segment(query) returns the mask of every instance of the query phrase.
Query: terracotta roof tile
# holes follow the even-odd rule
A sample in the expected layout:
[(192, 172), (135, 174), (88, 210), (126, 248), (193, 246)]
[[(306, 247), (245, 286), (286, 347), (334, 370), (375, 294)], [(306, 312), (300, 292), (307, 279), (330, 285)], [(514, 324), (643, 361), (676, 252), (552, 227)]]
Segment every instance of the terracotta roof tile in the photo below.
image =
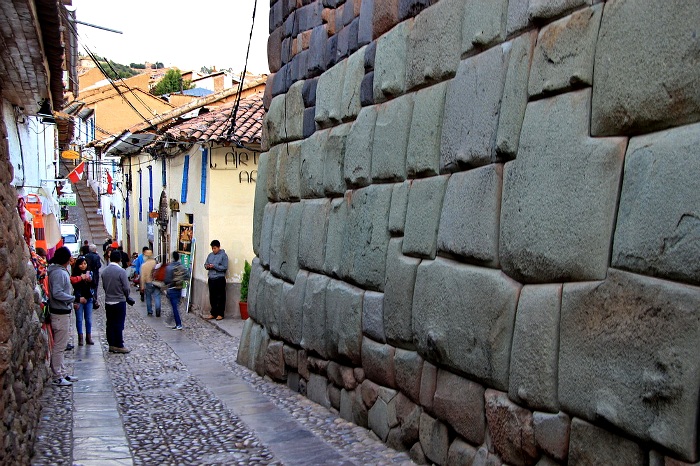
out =
[(263, 118), (265, 114), (261, 94), (255, 94), (240, 100), (236, 121), (235, 131), (227, 138), (231, 123), (231, 116), (236, 102), (231, 102), (221, 106), (213, 108), (208, 112), (192, 119), (173, 126), (164, 133), (163, 138), (166, 138), (189, 142), (206, 142), (229, 143), (238, 141), (245, 144), (257, 144), (261, 142)]

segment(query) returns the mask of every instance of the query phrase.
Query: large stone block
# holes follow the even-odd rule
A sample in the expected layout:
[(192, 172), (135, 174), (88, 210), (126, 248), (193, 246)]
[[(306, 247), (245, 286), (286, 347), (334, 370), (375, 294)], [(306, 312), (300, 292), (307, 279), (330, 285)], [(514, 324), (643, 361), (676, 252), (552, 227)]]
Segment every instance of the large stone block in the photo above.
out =
[(507, 394), (490, 389), (485, 391), (485, 409), (490, 437), (494, 450), (505, 463), (513, 465), (522, 466), (534, 464), (538, 456), (533, 423), (533, 416), (531, 412), (513, 403), (507, 398)]
[(434, 397), (437, 385), (437, 375), (438, 371), (437, 367), (427, 361), (424, 361), (421, 378), (420, 399), (419, 397), (420, 405), (423, 407), (433, 415), (433, 407)]
[(389, 225), (388, 225), (390, 233), (394, 235), (403, 235), (405, 227), (406, 214), (408, 203), (409, 190), (412, 182), (408, 180), (401, 183), (395, 184), (392, 191), (391, 203), (389, 221)]
[(408, 177), (414, 178), (418, 176), (433, 176), (439, 174), (440, 166), (440, 142), (445, 101), (447, 82), (443, 82), (414, 93), (414, 103), (408, 144), (407, 149), (406, 166)]
[[(591, 126), (593, 135), (637, 134), (700, 121), (700, 68), (697, 56), (697, 19), (700, 15), (700, 3), (679, 1), (668, 2), (660, 1), (629, 0), (606, 2), (597, 45), (595, 62)], [(656, 38), (649, 41), (643, 38)]]
[(558, 461), (564, 461), (567, 459), (571, 426), (571, 420), (566, 413), (560, 412), (555, 414), (538, 412), (533, 412), (533, 424), (535, 432), (535, 438), (537, 442), (538, 448)]
[(286, 341), (295, 345), (300, 345), (302, 338), (303, 312), (303, 306), (307, 280), (310, 273), (304, 270), (299, 270), (293, 284), (283, 283), (283, 297), (282, 301), (283, 311), (280, 316), (280, 336)]
[(325, 141), (324, 150), (325, 158), (324, 156), (323, 178), (324, 194), (329, 197), (344, 195), (346, 189), (346, 185), (344, 179), (344, 160), (347, 138), (351, 126), (349, 123), (344, 125), (336, 126), (329, 130), (328, 138)]
[(324, 197), (324, 170), (325, 154), (324, 152), (329, 134), (328, 130), (315, 132), (302, 142), (301, 153), (300, 176), (300, 198), (319, 198)]
[[(295, 142), (284, 144), (279, 152), (277, 152), (277, 173), (276, 177), (277, 187), (277, 194), (280, 200), (285, 201), (297, 201), (300, 197), (300, 175), (301, 153), (301, 141), (295, 141)], [(260, 171), (258, 166), (258, 174)]]
[(464, 12), (464, 0), (442, 0), (421, 12), (415, 19), (413, 27), (409, 32), (406, 68), (406, 86), (408, 90), (424, 83), (439, 82), (454, 76), (460, 60), (462, 37), (462, 19)]
[(264, 275), (265, 283), (261, 291), (265, 292), (258, 295), (259, 303), (263, 308), (261, 313), (265, 319), (261, 322), (265, 327), (269, 335), (276, 338), (280, 338), (280, 320), (283, 308), (283, 287), (284, 281), (276, 277), (270, 273)]
[(289, 88), (286, 94), (278, 95), (272, 99), (268, 113), (266, 117), (267, 134), (269, 139), (270, 147), (282, 142), (300, 139), (303, 137), (303, 118), (304, 104), (302, 95), (303, 81), (298, 81)]
[(309, 399), (327, 408), (331, 407), (330, 399), (328, 393), (328, 382), (326, 378), (320, 375), (312, 373), (308, 382), (307, 389), (307, 395)]
[(434, 258), (437, 251), (437, 236), (445, 191), (450, 175), (443, 175), (413, 181), (409, 193), (402, 252), (407, 255), (429, 258)]
[(500, 259), (503, 270), (512, 277), (524, 282), (538, 282), (600, 279), (605, 277), (610, 251), (625, 143), (623, 138), (593, 139), (588, 136), (590, 89), (528, 103), (517, 160), (505, 164), (501, 218)]
[(437, 417), (446, 421), (454, 428), (457, 433), (473, 444), (482, 444), (484, 440), (486, 425), (484, 406), (484, 387), (467, 379), (442, 369), (438, 370), (437, 383), (433, 404), (433, 410)]
[(331, 206), (329, 199), (319, 199), (317, 200), (307, 200), (301, 201), (302, 206), (302, 217), (299, 241), (299, 266), (306, 269), (319, 272), (323, 271), (325, 255), (327, 231), (329, 214)]
[(347, 276), (349, 280), (367, 289), (382, 291), (384, 286), (386, 255), (390, 236), (387, 227), (392, 188), (391, 185), (372, 185), (352, 192), (348, 213), (348, 222), (344, 245), (344, 262), (347, 267)]
[(257, 304), (257, 295), (260, 284), (260, 279), (264, 271), (264, 270), (259, 257), (254, 257), (251, 264), (251, 270), (249, 280), (248, 311), (249, 316), (258, 321), (256, 310)]
[(348, 186), (357, 187), (368, 186), (371, 182), (371, 167), (374, 133), (377, 115), (377, 110), (375, 106), (371, 106), (362, 108), (352, 126), (347, 138), (344, 167), (344, 177)]
[(558, 394), (563, 410), (589, 420), (603, 419), (635, 437), (660, 444), (687, 461), (697, 461), (697, 398), (700, 387), (700, 362), (697, 357), (700, 338), (700, 289), (610, 269), (606, 281), (564, 285), (561, 311)]
[(476, 448), (457, 438), (451, 443), (448, 451), (447, 466), (452, 466), (473, 464), (477, 452)]
[(371, 173), (373, 181), (400, 181), (406, 179), (406, 156), (413, 109), (413, 96), (409, 94), (377, 106), (377, 116), (374, 134), (372, 153)]
[(250, 291), (253, 295), (254, 305), (252, 309), (249, 309), (249, 316), (262, 325), (266, 320), (265, 312), (266, 313), (266, 278), (270, 273), (269, 271), (264, 269), (261, 264), (260, 268), (262, 269), (255, 288), (250, 288)]
[(361, 86), (365, 73), (365, 69), (364, 65), (366, 48), (364, 47), (354, 53), (348, 58), (345, 73), (341, 102), (341, 117), (343, 121), (353, 120), (358, 115), (361, 109)]
[(522, 288), (518, 304), (511, 354), (509, 389), (509, 395), (511, 399), (530, 408), (558, 412), (557, 381), (557, 368), (559, 344), (559, 322), (562, 285), (554, 284), (552, 285), (529, 285)]
[(316, 93), (316, 123), (321, 127), (328, 127), (340, 123), (343, 115), (342, 104), (343, 90), (347, 61), (343, 60), (324, 72), (319, 78)]
[(508, 65), (508, 47), (501, 45), (492, 48), (480, 54), (461, 61), (455, 77), (448, 83), (441, 140), (441, 172), (457, 171), (465, 167), (469, 167), (485, 165), (496, 161), (495, 139), (501, 107), (501, 102)]
[(326, 292), (326, 338), (329, 358), (340, 358), (355, 365), (361, 365), (362, 325), (363, 290), (338, 280), (330, 280)]
[(270, 270), (275, 276), (282, 276), (280, 269), (285, 259), (282, 251), (285, 241), (285, 235), (286, 221), (289, 213), (290, 203), (284, 202), (279, 202), (275, 211), (275, 217), (273, 222), (269, 256), (270, 256), (269, 264)]
[(423, 368), (423, 359), (414, 351), (409, 351), (396, 348), (394, 357), (395, 377), (397, 388), (403, 392), (407, 397), (418, 404), (420, 399), (421, 377)]
[(644, 274), (700, 285), (700, 261), (690, 259), (700, 257), (700, 186), (697, 175), (700, 169), (700, 123), (631, 139), (627, 151), (621, 196), (613, 245), (612, 266)]
[(505, 37), (506, 26), (508, 17), (508, 0), (467, 0), (465, 5), (462, 13), (464, 17), (462, 25), (462, 41), (461, 52), (465, 53), (502, 42)]
[(506, 28), (506, 36), (511, 36), (512, 34), (525, 29), (529, 25), (528, 8), (529, 0), (509, 0), (508, 5)]
[(276, 208), (278, 204), (276, 203), (265, 204), (260, 243), (260, 253), (259, 255), (262, 266), (269, 267), (270, 261), (270, 247), (272, 240)]
[(278, 170), (278, 160), (282, 145), (280, 144), (270, 148), (268, 152), (268, 162), (266, 166), (267, 172), (265, 177), (266, 181), (266, 191), (268, 199), (274, 202), (279, 200), (277, 180)]
[(426, 359), (471, 376), (484, 384), (507, 391), (510, 353), (516, 307), (520, 286), (500, 271), (466, 265), (437, 257), (434, 261), (423, 261), (418, 268), (413, 305), (413, 325), (419, 352)]
[(417, 268), (421, 260), (405, 256), (401, 253), (403, 238), (392, 238), (389, 243), (386, 259), (386, 276), (384, 290), (384, 321), (383, 326), (387, 342), (394, 346), (410, 349), (414, 348), (413, 333), (411, 318), (411, 313)]
[(368, 380), (363, 381), (363, 385), (370, 380), (387, 387), (395, 387), (395, 380), (394, 359), (395, 349), (388, 345), (376, 342), (364, 336), (362, 344), (362, 367)]
[(594, 3), (594, 0), (529, 0), (528, 11), (528, 15), (531, 20), (545, 20), (561, 16), (575, 9)]
[(302, 307), (303, 323), (301, 346), (309, 352), (314, 352), (322, 357), (326, 357), (327, 353), (326, 336), (326, 289), (330, 279), (324, 275), (310, 273), (307, 279), (306, 288)]
[(244, 322), (243, 330), (241, 334), (238, 351), (236, 357), (236, 362), (244, 367), (251, 368), (250, 358), (251, 352), (250, 341), (254, 323), (254, 319), (250, 318)]
[(334, 199), (331, 202), (328, 218), (327, 237), (323, 270), (326, 275), (337, 277), (344, 276), (343, 270), (346, 266), (343, 262), (343, 247), (347, 221), (348, 204), (350, 203), (349, 194), (346, 197)]
[(267, 348), (265, 356), (265, 366), (266, 374), (270, 376), (274, 380), (280, 382), (286, 382), (287, 374), (283, 353), (283, 342), (279, 341), (271, 341)]
[(390, 428), (388, 417), (388, 403), (379, 398), (369, 410), (368, 415), (369, 428), (377, 435), (381, 441), (386, 443)]
[[(406, 89), (406, 72), (409, 36), (414, 20), (408, 20), (399, 24), (385, 35), (378, 39), (375, 60), (374, 81), (373, 85), (374, 93), (374, 101), (378, 103), (383, 102), (389, 98), (403, 94)], [(380, 1), (375, 3), (384, 3)]]
[(379, 342), (383, 343), (386, 342), (383, 321), (383, 310), (384, 294), (372, 291), (366, 291), (364, 296), (362, 322), (363, 334)]
[(438, 464), (446, 464), (449, 447), (449, 432), (447, 426), (438, 420), (433, 418), (426, 413), (422, 413), (420, 420), (420, 443), (427, 458)]
[(528, 84), (529, 92), (531, 96), (556, 92), (574, 87), (592, 84), (595, 47), (603, 8), (603, 4), (597, 4), (554, 22), (545, 27), (540, 31), (536, 46)]
[[(528, 100), (528, 82), (533, 54), (537, 36), (535, 30), (515, 38), (510, 44), (512, 48), (510, 52), (506, 77), (503, 93), (496, 137), (496, 152), (501, 159), (514, 159), (518, 150), (519, 141)], [(511, 4), (516, 2), (511, 0)]]
[(502, 164), (493, 164), (472, 170), (452, 174), (448, 181), (441, 212), (437, 240), (437, 249), (457, 256), (463, 257), (470, 261), (492, 267), (498, 267), (498, 253), (500, 209), (502, 186)]
[(261, 256), (261, 240), (265, 208), (268, 202), (267, 191), (267, 168), (269, 157), (267, 152), (260, 155), (258, 159), (258, 172), (255, 190), (255, 195), (253, 219), (253, 249), (256, 255)]
[(600, 464), (617, 465), (638, 465), (645, 464), (646, 456), (641, 446), (629, 440), (614, 434), (606, 430), (588, 423), (580, 419), (574, 418), (571, 425), (571, 433), (568, 464), (577, 465), (596, 465)]
[(283, 241), (280, 248), (280, 256), (282, 261), (279, 265), (279, 275), (284, 279), (290, 282), (294, 281), (297, 275), (299, 268), (298, 262), (299, 250), (299, 242), (303, 209), (303, 204), (299, 202), (293, 202), (289, 206), (283, 237)]

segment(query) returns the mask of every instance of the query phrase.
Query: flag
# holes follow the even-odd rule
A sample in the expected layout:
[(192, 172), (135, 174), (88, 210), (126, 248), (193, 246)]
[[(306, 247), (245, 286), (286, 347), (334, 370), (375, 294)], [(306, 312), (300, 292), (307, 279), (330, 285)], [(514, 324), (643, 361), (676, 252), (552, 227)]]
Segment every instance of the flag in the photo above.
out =
[(68, 178), (71, 182), (75, 184), (77, 183), (82, 179), (84, 171), (85, 166), (85, 162), (83, 161), (73, 170), (68, 174)]
[(107, 186), (106, 190), (107, 194), (112, 194), (113, 192), (112, 177), (107, 169), (106, 172), (106, 178)]

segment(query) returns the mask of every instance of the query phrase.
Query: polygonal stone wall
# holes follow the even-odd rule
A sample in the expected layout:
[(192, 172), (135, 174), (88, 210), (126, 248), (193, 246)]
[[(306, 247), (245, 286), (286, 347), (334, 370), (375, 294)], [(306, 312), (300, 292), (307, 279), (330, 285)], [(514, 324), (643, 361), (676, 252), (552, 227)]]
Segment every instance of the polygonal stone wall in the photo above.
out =
[(371, 429), (390, 447), (407, 451), (418, 464), (677, 464), (697, 462), (700, 367), (700, 1), (647, 0), (271, 0), (268, 52), (272, 74), (267, 89), (266, 153), (261, 158), (256, 204), (250, 314), (239, 349), (239, 362), (288, 385), (353, 422)]

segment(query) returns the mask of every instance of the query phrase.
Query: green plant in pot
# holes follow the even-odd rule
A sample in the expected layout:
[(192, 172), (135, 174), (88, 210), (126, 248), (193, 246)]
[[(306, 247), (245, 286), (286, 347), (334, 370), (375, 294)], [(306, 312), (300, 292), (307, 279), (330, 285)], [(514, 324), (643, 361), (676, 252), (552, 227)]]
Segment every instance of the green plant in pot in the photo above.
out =
[(244, 263), (244, 268), (240, 286), (241, 286), (239, 303), (239, 307), (242, 319), (245, 320), (248, 318), (247, 302), (250, 276), (251, 270), (251, 266), (247, 259)]

